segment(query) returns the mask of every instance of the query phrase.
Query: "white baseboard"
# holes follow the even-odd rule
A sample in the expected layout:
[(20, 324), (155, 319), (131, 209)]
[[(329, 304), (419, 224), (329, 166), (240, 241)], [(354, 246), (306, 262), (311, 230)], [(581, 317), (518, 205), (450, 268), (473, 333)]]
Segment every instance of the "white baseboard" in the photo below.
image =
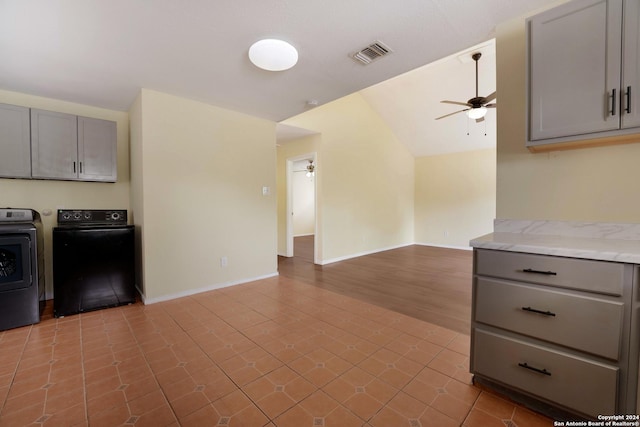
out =
[(375, 250), (357, 253), (341, 257), (334, 258), (322, 261), (319, 265), (325, 265), (358, 257), (377, 253), (389, 250), (396, 249), (413, 245), (415, 243), (408, 243), (384, 248), (380, 248)]
[[(146, 298), (143, 292), (138, 288), (137, 289), (141, 297), (143, 304), (148, 305), (171, 300), (179, 298), (198, 294), (209, 291), (233, 286), (269, 278), (279, 276), (278, 272), (251, 278), (246, 278), (238, 280), (216, 284), (200, 288), (192, 289), (153, 298)], [(387, 247), (334, 258), (322, 261), (319, 265), (325, 265), (363, 256), (414, 245), (438, 247), (442, 248), (464, 250), (472, 250), (472, 247), (468, 247), (416, 242), (414, 243), (409, 243)]]
[(148, 305), (171, 300), (184, 297), (198, 294), (209, 291), (228, 287), (242, 284), (278, 276), (278, 272), (251, 278), (240, 279), (240, 280), (222, 283), (200, 288), (192, 289), (173, 294), (165, 295), (153, 298), (146, 298), (142, 292), (140, 293), (143, 304)]
[(443, 248), (451, 249), (466, 250), (473, 250), (473, 248), (469, 246), (461, 246), (445, 245), (430, 243), (420, 243), (416, 242), (415, 244), (417, 245), (424, 246), (429, 246)]
[[(450, 249), (464, 250), (469, 251), (473, 250), (473, 248), (469, 246), (462, 246), (446, 245), (430, 243), (414, 242), (400, 245), (383, 248), (370, 251), (362, 252), (341, 257), (334, 258), (319, 262), (318, 265), (325, 265), (359, 257), (389, 250), (396, 249), (413, 245), (426, 246), (436, 247)], [(278, 253), (279, 256), (287, 257), (287, 255), (285, 254)]]

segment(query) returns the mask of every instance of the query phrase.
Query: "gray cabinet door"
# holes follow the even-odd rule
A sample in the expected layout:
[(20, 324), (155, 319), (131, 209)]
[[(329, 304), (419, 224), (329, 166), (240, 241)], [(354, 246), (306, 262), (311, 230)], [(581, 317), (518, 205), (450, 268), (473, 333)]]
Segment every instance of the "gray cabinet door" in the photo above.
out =
[(77, 116), (73, 115), (42, 110), (31, 109), (32, 157), (32, 177), (37, 178), (66, 179), (76, 179), (78, 175), (77, 150)]
[(115, 122), (97, 119), (82, 117), (78, 117), (78, 145), (79, 167), (79, 179), (83, 180), (98, 181), (116, 181), (117, 175), (117, 138), (116, 131), (117, 127)]
[(624, 31), (623, 70), (623, 79), (621, 91), (623, 92), (622, 105), (622, 128), (640, 127), (640, 20), (640, 0), (625, 0), (624, 7)]
[(27, 178), (31, 177), (31, 158), (30, 139), (29, 108), (4, 104), (0, 104), (0, 177), (23, 178)]
[(620, 129), (620, 88), (622, 25), (622, 0), (589, 0), (568, 3), (533, 17), (529, 23), (529, 97), (530, 141), (585, 134)]

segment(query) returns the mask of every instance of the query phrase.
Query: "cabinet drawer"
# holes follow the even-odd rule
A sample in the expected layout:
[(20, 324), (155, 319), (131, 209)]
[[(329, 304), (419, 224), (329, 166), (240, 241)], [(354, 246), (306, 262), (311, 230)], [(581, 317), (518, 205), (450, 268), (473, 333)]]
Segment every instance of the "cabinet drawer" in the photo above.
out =
[(475, 264), (475, 271), (477, 275), (482, 275), (543, 284), (572, 289), (603, 293), (613, 295), (622, 295), (623, 288), (624, 264), (618, 263), (567, 258), (502, 251), (482, 250), (476, 250)]
[(616, 414), (618, 368), (544, 348), (535, 345), (482, 330), (476, 329), (474, 335), (473, 372), (501, 382), (542, 398), (590, 416), (595, 417), (599, 414)]
[(619, 360), (620, 343), (624, 308), (623, 303), (582, 296), (478, 277), (476, 282), (475, 299), (475, 317), (477, 321), (604, 357), (614, 360)]

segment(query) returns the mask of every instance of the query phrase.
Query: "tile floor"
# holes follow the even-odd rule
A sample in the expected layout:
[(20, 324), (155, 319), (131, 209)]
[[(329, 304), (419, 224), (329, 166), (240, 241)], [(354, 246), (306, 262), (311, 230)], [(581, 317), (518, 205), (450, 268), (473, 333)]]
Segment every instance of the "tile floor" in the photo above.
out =
[(552, 421), (471, 385), (468, 371), (469, 337), (413, 318), (285, 278), (273, 278), (147, 306), (138, 304), (56, 319), (51, 316), (51, 306), (41, 324), (0, 332), (0, 426), (226, 426), (315, 427), (319, 426), (496, 427), (551, 426)]

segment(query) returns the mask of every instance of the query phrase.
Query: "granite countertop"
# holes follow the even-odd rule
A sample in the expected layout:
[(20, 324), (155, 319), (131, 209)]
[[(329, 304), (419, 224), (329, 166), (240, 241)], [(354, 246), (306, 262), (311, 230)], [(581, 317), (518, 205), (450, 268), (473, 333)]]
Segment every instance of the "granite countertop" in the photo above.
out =
[(494, 232), (471, 240), (469, 245), (475, 248), (489, 249), (598, 260), (640, 264), (640, 224), (591, 223), (583, 222), (506, 220), (497, 218), (494, 222)]

